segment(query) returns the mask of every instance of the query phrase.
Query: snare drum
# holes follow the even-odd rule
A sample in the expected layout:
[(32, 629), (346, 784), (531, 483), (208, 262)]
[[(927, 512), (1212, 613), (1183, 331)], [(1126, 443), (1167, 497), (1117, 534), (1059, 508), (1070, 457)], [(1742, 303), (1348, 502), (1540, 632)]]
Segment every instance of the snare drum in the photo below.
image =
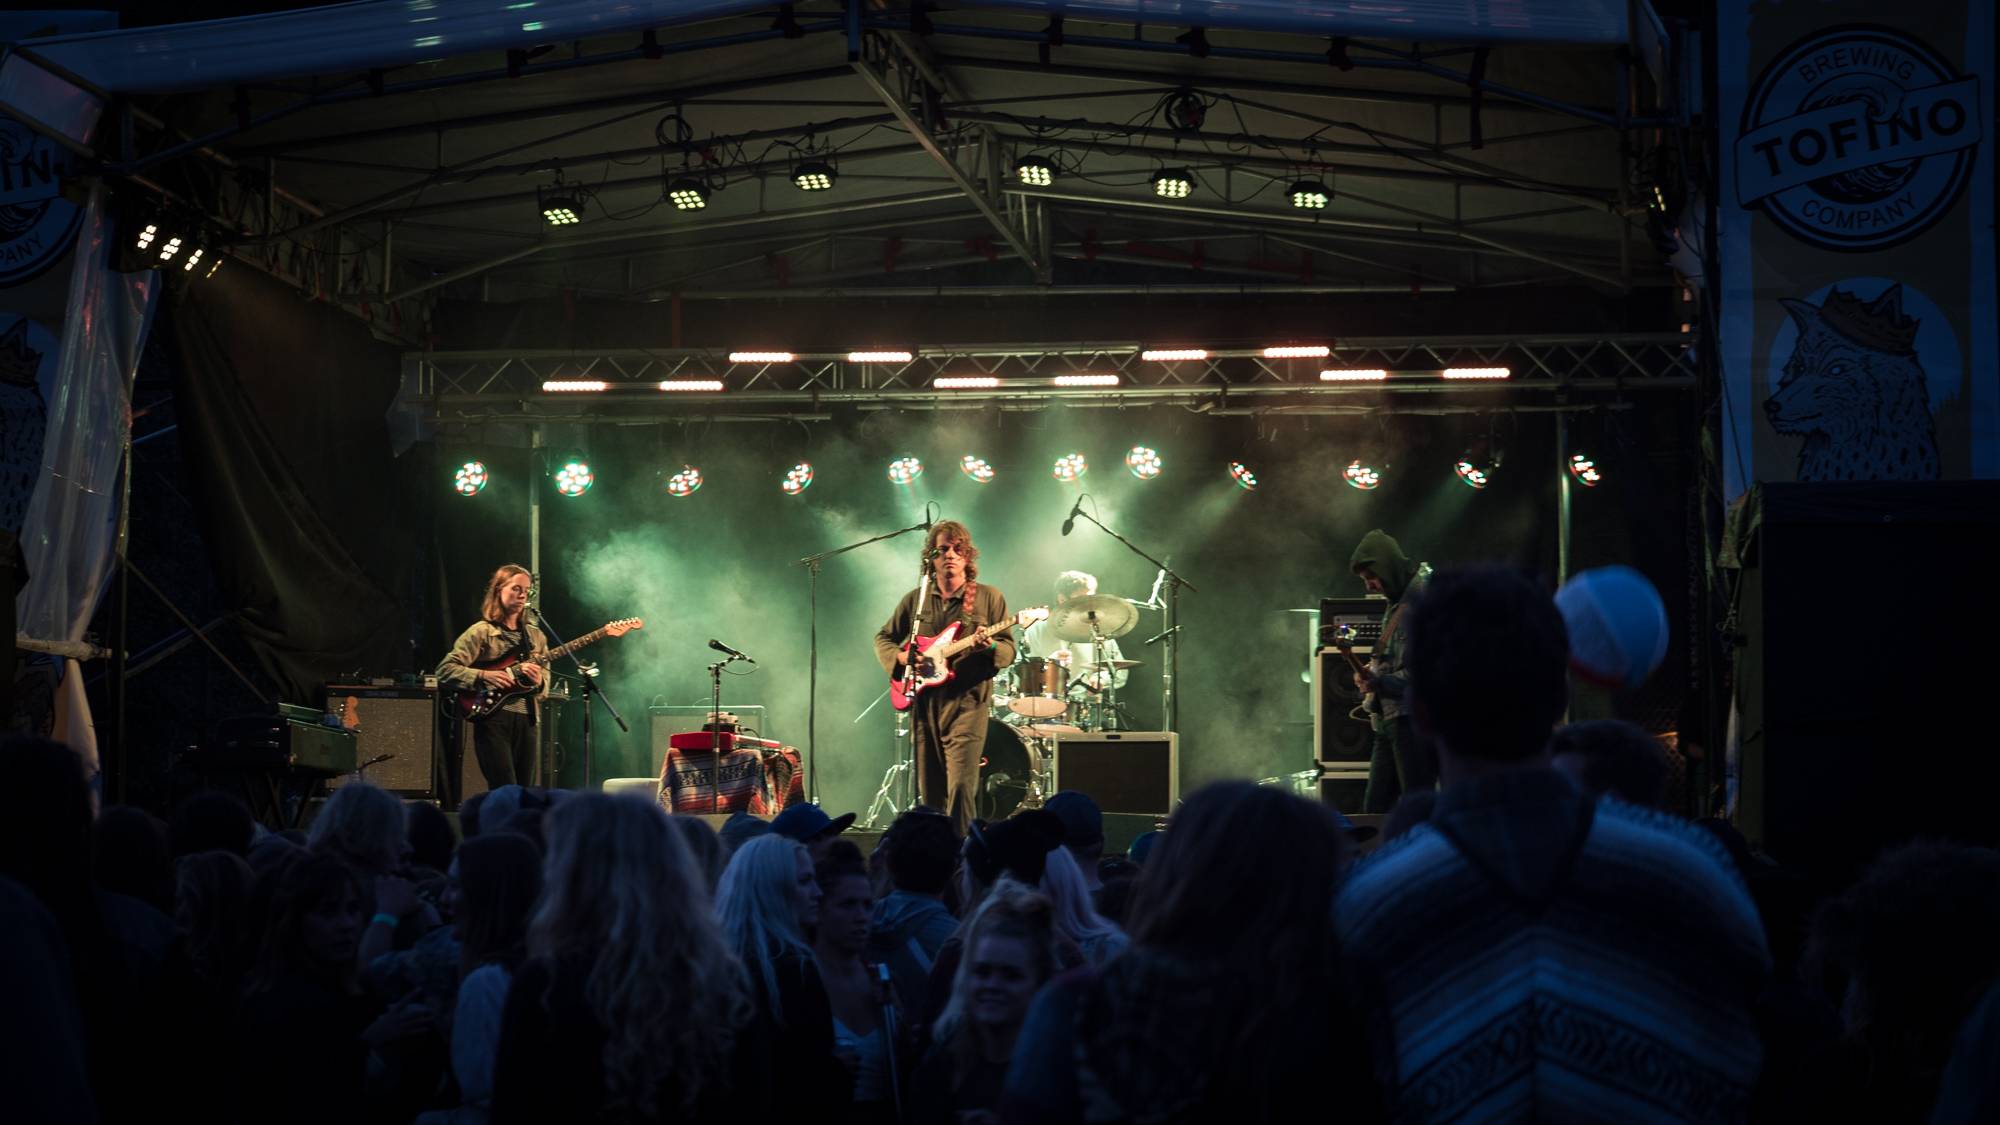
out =
[(1015, 684), (1008, 706), (1013, 713), (1032, 718), (1052, 718), (1064, 715), (1068, 708), (1065, 690), (1067, 668), (1050, 658), (1028, 658), (1017, 661), (1013, 666)]
[(978, 815), (988, 820), (998, 820), (1010, 815), (1021, 805), (1041, 767), (1041, 753), (1018, 729), (996, 720), (990, 720), (987, 726), (984, 760), (977, 787), (976, 806)]

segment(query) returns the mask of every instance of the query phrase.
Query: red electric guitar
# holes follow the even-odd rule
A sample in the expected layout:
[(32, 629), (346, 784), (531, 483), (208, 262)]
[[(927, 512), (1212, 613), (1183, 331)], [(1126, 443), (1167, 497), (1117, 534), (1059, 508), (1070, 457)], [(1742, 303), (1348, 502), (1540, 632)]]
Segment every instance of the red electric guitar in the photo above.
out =
[[(449, 714), (470, 722), (479, 722), (489, 717), (515, 697), (539, 693), (540, 685), (523, 680), (517, 673), (515, 686), (504, 689), (482, 683), (473, 689), (441, 694), (441, 704)], [(541, 659), (534, 662), (542, 666), (545, 672), (551, 661), (606, 637), (617, 637), (643, 626), (643, 619), (629, 618), (615, 621), (551, 650)], [(513, 668), (526, 662), (523, 654), (516, 650), (491, 661), (470, 665), (477, 671)]]
[(1048, 617), (1049, 611), (1045, 606), (1022, 611), (1011, 618), (985, 627), (961, 639), (954, 639), (961, 623), (953, 623), (935, 636), (917, 636), (906, 649), (908, 659), (905, 666), (892, 675), (891, 700), (896, 711), (908, 711), (921, 693), (954, 679), (955, 673), (949, 662), (957, 655), (984, 644), (993, 637), (1017, 625), (1024, 628)]

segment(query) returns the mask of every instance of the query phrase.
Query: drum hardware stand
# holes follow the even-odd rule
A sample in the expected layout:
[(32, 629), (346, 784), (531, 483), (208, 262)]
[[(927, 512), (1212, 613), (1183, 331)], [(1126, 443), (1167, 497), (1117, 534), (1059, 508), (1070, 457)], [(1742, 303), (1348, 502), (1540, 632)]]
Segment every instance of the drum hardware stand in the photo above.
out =
[(1178, 731), (1178, 702), (1176, 691), (1179, 633), (1177, 605), (1181, 588), (1198, 593), (1198, 588), (1181, 577), (1169, 567), (1140, 549), (1129, 540), (1107, 526), (1079, 506), (1075, 514), (1103, 530), (1134, 553), (1156, 567), (1167, 584), (1164, 630), (1153, 639), (1164, 642), (1167, 652), (1162, 671), (1163, 722), (1168, 731)]
[(806, 566), (809, 573), (809, 646), (808, 735), (806, 744), (807, 800), (816, 803), (820, 800), (816, 785), (816, 684), (817, 662), (817, 583), (820, 567), (827, 559), (877, 542), (898, 537), (913, 531), (929, 531), (935, 522), (931, 512), (931, 502), (927, 502), (923, 522), (796, 560), (798, 565)]
[[(584, 767), (583, 788), (587, 790), (591, 787), (593, 740), (592, 730), (593, 700), (601, 698), (612, 718), (623, 733), (631, 730), (609, 697), (597, 688), (596, 681), (600, 668), (594, 663), (585, 663), (573, 651), (569, 656), (576, 669), (582, 684), (583, 752)], [(560, 647), (565, 642), (538, 607), (530, 605), (533, 615), (554, 647)], [(559, 778), (550, 776), (551, 788)]]
[[(861, 828), (871, 830), (883, 825), (885, 813), (888, 820), (892, 820), (903, 811), (915, 805), (915, 767), (908, 712), (892, 712), (894, 725), (894, 751), (892, 764), (885, 772), (881, 785), (859, 824)], [(886, 690), (852, 721), (858, 724), (890, 693)]]

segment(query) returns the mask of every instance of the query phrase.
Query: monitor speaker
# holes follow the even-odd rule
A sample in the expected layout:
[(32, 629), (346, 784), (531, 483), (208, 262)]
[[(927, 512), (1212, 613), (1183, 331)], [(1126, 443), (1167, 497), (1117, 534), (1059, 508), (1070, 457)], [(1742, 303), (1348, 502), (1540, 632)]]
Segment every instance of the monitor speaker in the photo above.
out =
[[(326, 688), (326, 711), (340, 716), (355, 731), (358, 764), (389, 756), (364, 768), (362, 775), (381, 788), (408, 797), (436, 798), (436, 757), (440, 745), (437, 733), (437, 691), (428, 688), (330, 684)], [(328, 783), (335, 787), (353, 779), (353, 775), (341, 775)]]
[(1170, 813), (1178, 800), (1178, 757), (1177, 734), (1170, 732), (1119, 731), (1056, 735), (1054, 753), (1054, 788), (1079, 791), (1092, 797), (1104, 813), (1163, 815)]

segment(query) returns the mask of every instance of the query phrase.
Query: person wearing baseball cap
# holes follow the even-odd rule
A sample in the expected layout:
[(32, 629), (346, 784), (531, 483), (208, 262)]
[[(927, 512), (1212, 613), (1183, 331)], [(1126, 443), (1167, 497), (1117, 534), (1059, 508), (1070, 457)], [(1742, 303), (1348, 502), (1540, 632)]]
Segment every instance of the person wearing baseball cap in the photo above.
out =
[(1043, 805), (1045, 810), (1056, 815), (1063, 825), (1063, 844), (1075, 858), (1088, 887), (1094, 894), (1101, 886), (1099, 867), (1104, 847), (1103, 815), (1099, 806), (1091, 797), (1079, 791), (1065, 790), (1050, 796)]
[(787, 808), (771, 821), (771, 831), (806, 846), (815, 864), (826, 855), (832, 844), (856, 819), (856, 814), (850, 812), (831, 819), (816, 803), (802, 803)]

